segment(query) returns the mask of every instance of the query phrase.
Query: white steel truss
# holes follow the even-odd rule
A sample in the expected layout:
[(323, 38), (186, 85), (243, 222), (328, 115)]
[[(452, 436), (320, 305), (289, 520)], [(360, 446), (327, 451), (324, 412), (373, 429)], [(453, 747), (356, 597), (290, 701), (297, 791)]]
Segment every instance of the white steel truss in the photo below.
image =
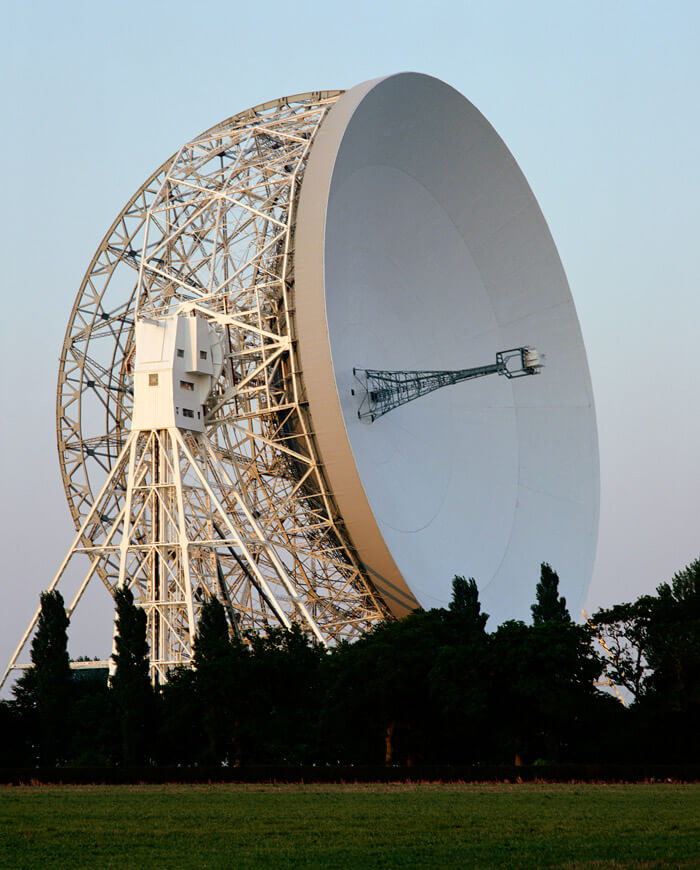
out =
[[(94, 257), (74, 304), (62, 352), (57, 397), (58, 446), (64, 485), (78, 536), (51, 588), (59, 584), (68, 560), (84, 553), (90, 567), (68, 612), (76, 606), (88, 582), (97, 575), (112, 594), (119, 583), (129, 584), (148, 615), (153, 679), (164, 680), (170, 667), (190, 663), (199, 606), (211, 595), (226, 606), (232, 631), (265, 631), (269, 625), (299, 623), (325, 644), (352, 638), (389, 614), (357, 558), (328, 487), (316, 446), (295, 344), (294, 303), (294, 226), (296, 201), (308, 151), (318, 127), (340, 92), (315, 92), (268, 103), (229, 119), (181, 148), (137, 192), (114, 223)], [(200, 435), (176, 429), (130, 431), (133, 390), (134, 324), (136, 316), (159, 318), (188, 311), (206, 318), (219, 333), (224, 349), (224, 366), (205, 407), (206, 434)], [(9, 666), (14, 667), (36, 624), (35, 616)]]

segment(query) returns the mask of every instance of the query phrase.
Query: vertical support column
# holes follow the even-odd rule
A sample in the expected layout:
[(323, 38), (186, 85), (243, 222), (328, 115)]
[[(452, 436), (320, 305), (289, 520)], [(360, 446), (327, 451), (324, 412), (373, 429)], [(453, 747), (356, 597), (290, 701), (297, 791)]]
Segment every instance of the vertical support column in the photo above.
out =
[(191, 648), (193, 650), (195, 635), (195, 624), (193, 594), (190, 571), (188, 536), (187, 531), (181, 465), (179, 449), (174, 432), (170, 430), (169, 434), (175, 485), (175, 498), (177, 509), (178, 534), (180, 557), (188, 620), (188, 631)]
[(160, 482), (160, 455), (158, 433), (155, 429), (150, 433), (151, 447), (151, 490), (149, 495), (151, 518), (151, 544), (150, 587), (148, 597), (152, 610), (151, 641), (150, 645), (152, 672), (155, 684), (159, 682), (157, 670), (154, 670), (154, 663), (161, 660), (162, 635), (161, 612), (160, 606), (161, 598), (160, 553), (159, 549), (160, 537), (160, 502), (157, 489)]

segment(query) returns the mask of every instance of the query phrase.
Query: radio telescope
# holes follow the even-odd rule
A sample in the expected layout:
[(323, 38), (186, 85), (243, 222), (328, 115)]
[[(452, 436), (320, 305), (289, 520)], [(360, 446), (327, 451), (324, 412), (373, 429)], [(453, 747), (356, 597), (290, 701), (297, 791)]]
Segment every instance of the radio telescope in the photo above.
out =
[[(72, 309), (61, 356), (57, 398), (58, 457), (77, 535), (50, 588), (60, 587), (69, 565), (80, 564), (80, 576), (66, 608), (72, 615), (89, 584), (100, 581), (110, 593), (126, 583), (147, 615), (152, 678), (164, 682), (170, 668), (190, 662), (201, 603), (214, 597), (225, 606), (232, 633), (297, 623), (323, 644), (353, 638), (381, 620), (448, 603), (454, 573), (476, 576), (485, 608), (497, 620), (527, 616), (541, 560), (557, 566), (570, 605), (582, 602), (591, 573), (597, 535), (598, 454), (592, 393), (581, 334), (566, 278), (542, 214), (514, 159), (488, 122), (462, 95), (433, 77), (408, 73), (367, 82), (347, 91), (319, 91), (276, 100), (234, 116), (182, 146), (141, 186), (115, 220), (91, 262)], [(5, 674), (18, 667), (38, 614), (27, 628)]]

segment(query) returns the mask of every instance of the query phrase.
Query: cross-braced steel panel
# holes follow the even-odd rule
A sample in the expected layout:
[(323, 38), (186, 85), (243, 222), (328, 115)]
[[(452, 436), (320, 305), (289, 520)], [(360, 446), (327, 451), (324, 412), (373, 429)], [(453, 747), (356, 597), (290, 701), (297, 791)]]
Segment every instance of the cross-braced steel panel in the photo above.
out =
[[(205, 440), (191, 448), (193, 459), (212, 453), (206, 472), (218, 493), (229, 516), (237, 523), (242, 502), (250, 513), (269, 552), (273, 551), (326, 642), (353, 637), (389, 613), (355, 555), (327, 485), (313, 435), (295, 343), (294, 304), (294, 226), (296, 202), (308, 152), (320, 124), (340, 91), (307, 94), (275, 101), (237, 115), (186, 144), (142, 186), (117, 218), (95, 255), (74, 304), (62, 352), (57, 395), (58, 446), (65, 490), (77, 530), (89, 519), (77, 548), (98, 562), (95, 572), (112, 592), (121, 577), (133, 586), (142, 607), (153, 607), (153, 565), (169, 566), (167, 552), (144, 551), (140, 562), (131, 549), (128, 563), (121, 561), (118, 548), (104, 543), (123, 536), (123, 516), (135, 518), (135, 504), (125, 514), (128, 462), (115, 467), (129, 437), (133, 395), (134, 317), (157, 317), (190, 311), (211, 321), (224, 347), (224, 366), (207, 403)], [(250, 557), (258, 564), (272, 595), (251, 579), (249, 565), (221, 527), (217, 533), (210, 516), (209, 555), (189, 547), (189, 570), (209, 579), (202, 588), (224, 601), (237, 628), (263, 631), (271, 623), (299, 620), (299, 605), (261, 553)], [(154, 656), (164, 663), (188, 663), (196, 613), (183, 611), (160, 621), (173, 632), (167, 654)], [(169, 614), (174, 614), (182, 567), (173, 554)], [(98, 511), (93, 509), (98, 493), (112, 476)], [(178, 461), (169, 444), (170, 478)], [(186, 498), (196, 492), (183, 481)], [(199, 516), (191, 503), (189, 518)], [(279, 601), (283, 614), (270, 602)], [(165, 430), (151, 438), (165, 438)]]

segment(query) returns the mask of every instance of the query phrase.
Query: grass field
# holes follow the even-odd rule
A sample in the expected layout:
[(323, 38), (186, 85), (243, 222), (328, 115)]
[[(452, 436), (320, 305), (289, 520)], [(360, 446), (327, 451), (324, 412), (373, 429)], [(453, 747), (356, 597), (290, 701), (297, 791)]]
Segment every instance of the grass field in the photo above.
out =
[(0, 866), (17, 868), (70, 867), (160, 867), (181, 868), (232, 867), (493, 867), (700, 867), (700, 786), (664, 784), (627, 785), (447, 784), (403, 784), (399, 785), (327, 785), (49, 786), (0, 788)]

